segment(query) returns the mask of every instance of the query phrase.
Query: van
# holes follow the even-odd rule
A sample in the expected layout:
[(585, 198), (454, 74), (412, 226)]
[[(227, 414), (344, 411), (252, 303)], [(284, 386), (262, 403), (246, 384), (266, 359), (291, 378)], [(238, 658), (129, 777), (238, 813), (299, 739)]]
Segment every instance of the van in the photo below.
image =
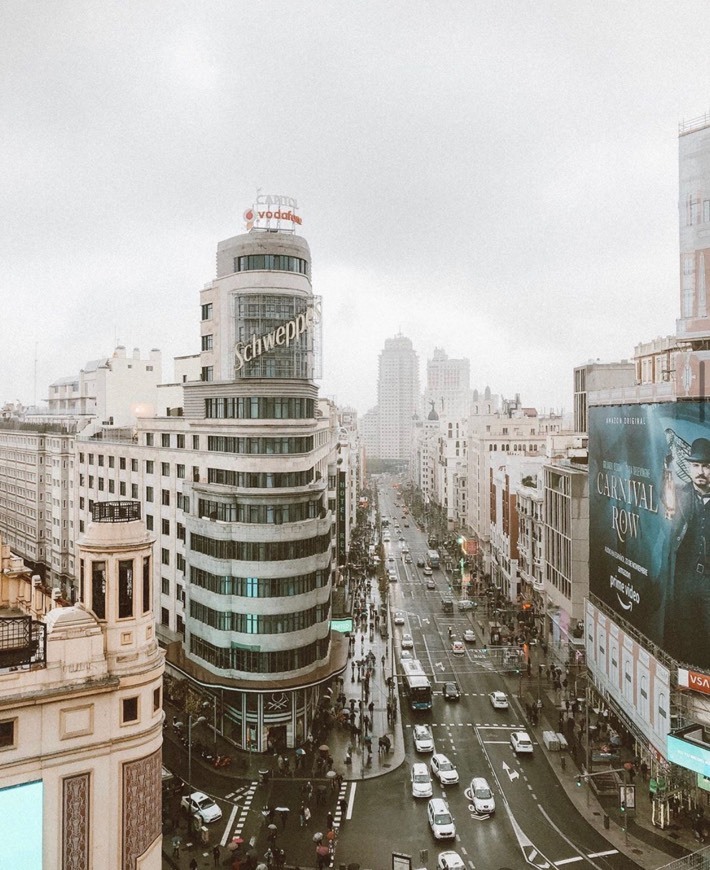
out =
[(414, 763), (411, 769), (411, 784), (412, 794), (415, 798), (432, 796), (432, 781), (426, 764), (422, 763)]
[(441, 599), (442, 609), (444, 613), (453, 613), (454, 607), (454, 603), (452, 597), (445, 595)]
[(428, 822), (435, 839), (453, 839), (456, 835), (455, 827), (453, 818), (444, 800), (438, 798), (434, 798), (429, 801), (427, 811)]

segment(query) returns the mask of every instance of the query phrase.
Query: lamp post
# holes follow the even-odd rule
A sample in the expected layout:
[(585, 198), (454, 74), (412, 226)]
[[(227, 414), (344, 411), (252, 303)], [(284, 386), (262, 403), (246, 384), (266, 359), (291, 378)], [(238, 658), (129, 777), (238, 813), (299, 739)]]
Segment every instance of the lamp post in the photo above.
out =
[(191, 790), (191, 786), (192, 748), (192, 740), (191, 733), (193, 725), (197, 726), (201, 723), (206, 721), (206, 717), (202, 716), (197, 717), (193, 722), (192, 714), (188, 714), (188, 784)]

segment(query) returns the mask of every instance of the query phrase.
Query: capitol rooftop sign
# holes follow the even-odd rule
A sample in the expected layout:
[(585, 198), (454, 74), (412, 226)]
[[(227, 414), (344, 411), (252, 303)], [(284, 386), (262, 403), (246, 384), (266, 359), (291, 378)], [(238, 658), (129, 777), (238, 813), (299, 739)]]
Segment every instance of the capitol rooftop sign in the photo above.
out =
[(263, 230), (276, 230), (284, 232), (295, 232), (296, 227), (302, 225), (302, 218), (297, 214), (298, 206), (296, 199), (283, 195), (263, 194), (257, 192), (255, 203), (244, 211), (244, 218), (247, 231), (254, 229)]

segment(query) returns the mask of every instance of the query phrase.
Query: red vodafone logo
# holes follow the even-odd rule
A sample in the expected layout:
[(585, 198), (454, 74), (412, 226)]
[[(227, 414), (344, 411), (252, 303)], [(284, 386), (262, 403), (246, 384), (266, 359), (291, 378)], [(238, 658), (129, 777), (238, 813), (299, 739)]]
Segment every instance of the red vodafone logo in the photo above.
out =
[(246, 224), (246, 228), (248, 231), (253, 228), (256, 217), (255, 211), (252, 207), (248, 207), (244, 212), (243, 216)]

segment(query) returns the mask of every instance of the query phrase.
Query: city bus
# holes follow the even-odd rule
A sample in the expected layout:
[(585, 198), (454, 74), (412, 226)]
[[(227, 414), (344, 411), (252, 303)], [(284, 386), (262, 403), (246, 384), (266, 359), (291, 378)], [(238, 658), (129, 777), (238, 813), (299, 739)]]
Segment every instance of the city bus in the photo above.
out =
[(429, 566), (433, 569), (438, 569), (440, 566), (440, 557), (438, 551), (433, 549), (427, 551), (427, 562)]
[(428, 710), (432, 708), (432, 691), (431, 684), (422, 667), (421, 663), (416, 659), (402, 661), (404, 691), (407, 697), (412, 710)]

